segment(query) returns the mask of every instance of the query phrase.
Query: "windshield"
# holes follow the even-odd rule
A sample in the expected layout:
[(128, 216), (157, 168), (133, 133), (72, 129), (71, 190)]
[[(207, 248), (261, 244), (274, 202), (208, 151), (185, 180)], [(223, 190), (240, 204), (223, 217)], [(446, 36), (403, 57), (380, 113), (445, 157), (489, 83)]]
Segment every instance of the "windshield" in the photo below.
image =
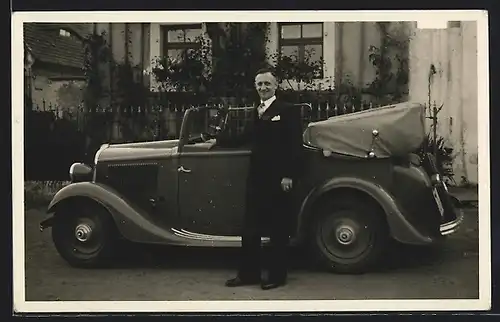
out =
[(232, 108), (229, 109), (213, 107), (203, 107), (190, 110), (187, 128), (188, 139), (194, 139), (199, 137), (203, 134), (207, 134), (215, 138), (222, 130), (230, 135), (236, 135), (242, 132), (247, 124), (251, 121), (251, 115), (252, 107)]
[(199, 108), (197, 109), (193, 109), (189, 114), (187, 133), (189, 139), (199, 137), (203, 133), (212, 133), (215, 129), (217, 121), (217, 117), (218, 111), (216, 108)]

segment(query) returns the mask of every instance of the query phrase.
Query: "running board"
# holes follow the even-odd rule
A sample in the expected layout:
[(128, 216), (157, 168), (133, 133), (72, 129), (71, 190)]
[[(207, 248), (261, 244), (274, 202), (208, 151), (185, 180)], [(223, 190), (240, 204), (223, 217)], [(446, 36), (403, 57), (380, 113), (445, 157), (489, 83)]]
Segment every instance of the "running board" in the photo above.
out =
[[(241, 236), (223, 236), (203, 234), (191, 232), (183, 229), (179, 229), (171, 228), (174, 234), (179, 237), (194, 240), (203, 241), (218, 242), (241, 243)], [(268, 242), (270, 238), (266, 237), (262, 237), (261, 240), (263, 242)]]

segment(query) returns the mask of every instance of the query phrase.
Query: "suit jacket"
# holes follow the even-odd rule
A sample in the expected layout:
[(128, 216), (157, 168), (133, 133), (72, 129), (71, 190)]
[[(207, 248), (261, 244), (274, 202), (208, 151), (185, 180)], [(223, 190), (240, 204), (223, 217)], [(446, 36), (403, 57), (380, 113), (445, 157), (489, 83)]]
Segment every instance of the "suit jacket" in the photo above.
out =
[(288, 177), (296, 181), (301, 175), (303, 163), (302, 150), (303, 143), (302, 134), (302, 120), (299, 106), (286, 103), (277, 98), (268, 108), (259, 119), (257, 109), (253, 110), (252, 122), (246, 126), (242, 134), (236, 136), (230, 137), (225, 133), (221, 133), (217, 138), (218, 144), (226, 146), (235, 146), (248, 145), (252, 152), (248, 174), (250, 180), (254, 180), (274, 182), (279, 181), (284, 177)]

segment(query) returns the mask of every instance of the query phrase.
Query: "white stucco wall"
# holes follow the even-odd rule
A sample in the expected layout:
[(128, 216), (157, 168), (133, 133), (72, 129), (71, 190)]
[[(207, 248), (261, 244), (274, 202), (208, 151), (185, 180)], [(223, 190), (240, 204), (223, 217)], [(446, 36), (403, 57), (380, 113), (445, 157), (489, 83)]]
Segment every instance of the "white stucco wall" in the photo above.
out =
[(431, 105), (435, 101), (438, 107), (444, 105), (439, 114), (438, 133), (447, 139), (456, 154), (454, 163), (455, 179), (459, 184), (464, 176), (471, 183), (477, 183), (478, 177), (478, 133), (477, 117), (478, 109), (477, 48), (477, 27), (475, 22), (461, 22), (459, 26), (451, 26), (446, 29), (430, 29), (420, 30), (415, 28), (410, 45), (410, 100), (428, 104), (429, 96), (428, 81), (430, 65), (434, 64), (437, 72), (433, 77), (431, 85)]

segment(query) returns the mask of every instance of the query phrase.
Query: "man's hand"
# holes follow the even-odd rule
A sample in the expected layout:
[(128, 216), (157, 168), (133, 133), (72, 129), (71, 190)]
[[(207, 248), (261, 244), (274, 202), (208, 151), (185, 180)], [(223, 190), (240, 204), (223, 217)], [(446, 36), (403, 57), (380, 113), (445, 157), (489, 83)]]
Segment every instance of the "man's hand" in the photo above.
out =
[(281, 186), (284, 191), (287, 192), (292, 189), (292, 179), (288, 178), (283, 178), (281, 182)]

